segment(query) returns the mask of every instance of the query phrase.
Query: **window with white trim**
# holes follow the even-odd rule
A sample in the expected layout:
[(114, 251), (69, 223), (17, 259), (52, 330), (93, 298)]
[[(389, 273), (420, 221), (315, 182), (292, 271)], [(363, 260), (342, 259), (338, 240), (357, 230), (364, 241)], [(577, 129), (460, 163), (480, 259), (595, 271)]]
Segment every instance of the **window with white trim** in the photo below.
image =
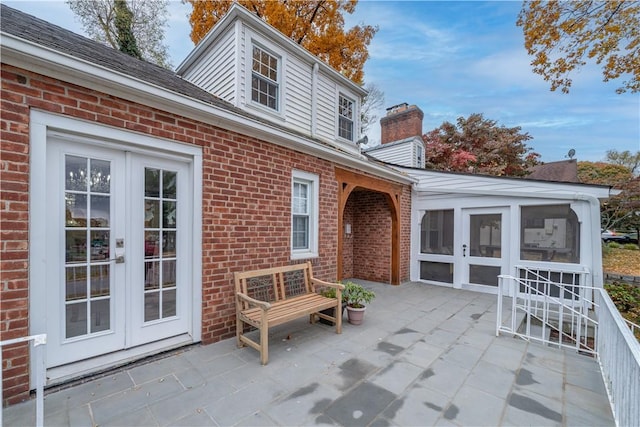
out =
[(423, 149), (422, 145), (418, 144), (417, 146), (416, 155), (416, 166), (420, 168), (424, 168), (425, 166), (423, 154)]
[(342, 94), (339, 94), (338, 119), (338, 133), (339, 137), (352, 141), (354, 140), (354, 116), (355, 102)]
[(252, 55), (252, 69), (251, 100), (274, 110), (278, 110), (279, 90), (279, 79), (278, 81), (279, 69), (278, 58), (265, 50), (258, 46), (254, 45)]
[(318, 256), (319, 183), (319, 179), (317, 175), (294, 170), (292, 174), (291, 237), (292, 258), (295, 259), (314, 257)]

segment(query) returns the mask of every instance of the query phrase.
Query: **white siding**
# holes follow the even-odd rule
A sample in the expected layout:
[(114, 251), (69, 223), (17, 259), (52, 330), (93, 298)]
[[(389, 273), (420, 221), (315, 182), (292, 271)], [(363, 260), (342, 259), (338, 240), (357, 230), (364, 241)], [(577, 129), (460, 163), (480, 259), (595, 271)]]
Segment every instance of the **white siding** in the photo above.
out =
[(235, 33), (232, 26), (228, 32), (221, 37), (190, 69), (186, 71), (183, 77), (187, 80), (212, 93), (221, 98), (231, 102), (235, 102), (236, 93), (235, 82), (235, 63), (236, 59), (235, 52)]
[(414, 166), (413, 157), (413, 149), (411, 142), (398, 144), (387, 147), (382, 147), (369, 153), (374, 157), (382, 161), (398, 165), (413, 167)]
[(310, 133), (311, 127), (311, 77), (312, 64), (308, 64), (293, 56), (288, 56), (287, 59), (285, 75), (287, 79), (284, 97), (285, 119), (288, 124), (301, 132)]
[(336, 84), (329, 79), (326, 75), (321, 72), (318, 75), (318, 96), (317, 125), (317, 136), (320, 138), (335, 141), (337, 132), (336, 128), (337, 124), (336, 115), (337, 109), (336, 88)]

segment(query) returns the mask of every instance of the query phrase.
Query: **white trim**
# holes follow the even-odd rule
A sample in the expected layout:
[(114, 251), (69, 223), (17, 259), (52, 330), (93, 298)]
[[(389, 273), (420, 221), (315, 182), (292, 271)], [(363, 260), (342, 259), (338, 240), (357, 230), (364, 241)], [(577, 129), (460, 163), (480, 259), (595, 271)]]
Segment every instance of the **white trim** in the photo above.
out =
[[(320, 190), (319, 181), (319, 175), (299, 170), (293, 169), (291, 180), (291, 210), (290, 231), (291, 253), (291, 259), (294, 260), (311, 258), (315, 258), (319, 256), (319, 212), (320, 208), (319, 203), (319, 194)], [(296, 181), (305, 183), (309, 185), (311, 192), (309, 196), (309, 201), (310, 205), (309, 210), (309, 245), (308, 249), (296, 250), (293, 249), (293, 228), (292, 224), (293, 216), (293, 188)]]

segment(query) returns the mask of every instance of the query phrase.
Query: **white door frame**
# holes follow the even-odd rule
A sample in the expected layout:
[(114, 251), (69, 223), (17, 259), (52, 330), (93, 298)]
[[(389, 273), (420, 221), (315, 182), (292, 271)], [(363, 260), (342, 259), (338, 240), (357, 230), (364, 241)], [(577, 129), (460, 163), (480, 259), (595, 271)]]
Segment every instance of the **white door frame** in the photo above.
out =
[[(458, 248), (461, 255), (457, 257), (458, 265), (460, 269), (461, 285), (462, 288), (487, 293), (492, 293), (497, 294), (498, 287), (478, 284), (470, 283), (470, 265), (476, 265), (500, 267), (502, 274), (507, 274), (509, 267), (510, 241), (510, 221), (509, 214), (511, 209), (507, 206), (498, 206), (500, 207), (464, 208), (461, 209), (461, 229), (462, 243), (460, 248)], [(484, 215), (487, 214), (501, 214), (500, 257), (491, 257), (475, 256), (471, 255), (470, 228), (470, 219), (472, 215)]]
[[(51, 262), (46, 245), (47, 223), (46, 218), (48, 211), (46, 202), (47, 182), (47, 142), (50, 137), (62, 134), (66, 140), (94, 144), (102, 147), (168, 158), (180, 158), (190, 163), (190, 175), (189, 180), (193, 190), (191, 217), (191, 248), (192, 258), (189, 266), (192, 272), (191, 306), (192, 306), (189, 342), (197, 342), (201, 340), (202, 319), (201, 311), (202, 297), (202, 154), (201, 148), (94, 123), (40, 111), (32, 110), (30, 116), (30, 165), (29, 224), (30, 241), (29, 250), (29, 306), (30, 334), (45, 333), (47, 321), (46, 303), (47, 263)], [(126, 359), (137, 357), (135, 352), (127, 352)], [(140, 354), (148, 354), (149, 348), (140, 348)], [(32, 361), (31, 372), (36, 372), (33, 357)], [(110, 357), (111, 363), (117, 363), (117, 358)], [(163, 349), (161, 345), (155, 351)]]

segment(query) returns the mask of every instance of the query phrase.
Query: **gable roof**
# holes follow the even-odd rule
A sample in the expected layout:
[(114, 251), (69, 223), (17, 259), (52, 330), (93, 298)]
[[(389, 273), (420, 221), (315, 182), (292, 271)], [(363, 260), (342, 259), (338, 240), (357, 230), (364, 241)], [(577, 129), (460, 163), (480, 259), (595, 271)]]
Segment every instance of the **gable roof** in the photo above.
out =
[(570, 159), (559, 161), (539, 164), (533, 167), (530, 174), (525, 178), (539, 180), (559, 182), (580, 183), (577, 172), (577, 163), (576, 159)]
[(339, 147), (244, 111), (185, 80), (172, 71), (132, 57), (95, 41), (0, 3), (0, 45), (2, 49), (1, 63), (11, 65), (146, 105), (168, 112), (227, 129), (334, 162), (341, 165), (353, 167), (380, 177), (403, 183), (414, 182), (409, 177), (387, 166), (370, 162), (365, 156), (346, 151)]

